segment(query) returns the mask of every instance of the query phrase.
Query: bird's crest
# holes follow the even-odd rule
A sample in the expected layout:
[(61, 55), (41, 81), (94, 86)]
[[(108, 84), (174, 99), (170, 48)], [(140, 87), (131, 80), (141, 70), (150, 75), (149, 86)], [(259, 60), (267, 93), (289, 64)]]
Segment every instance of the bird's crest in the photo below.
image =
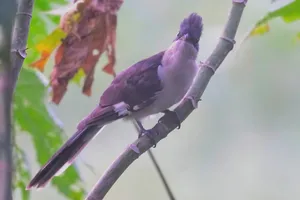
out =
[(179, 39), (181, 37), (186, 34), (188, 34), (190, 39), (192, 43), (196, 44), (199, 42), (200, 36), (201, 38), (203, 28), (202, 17), (196, 13), (191, 13), (188, 17), (183, 20), (180, 25), (180, 29), (178, 34), (175, 40)]

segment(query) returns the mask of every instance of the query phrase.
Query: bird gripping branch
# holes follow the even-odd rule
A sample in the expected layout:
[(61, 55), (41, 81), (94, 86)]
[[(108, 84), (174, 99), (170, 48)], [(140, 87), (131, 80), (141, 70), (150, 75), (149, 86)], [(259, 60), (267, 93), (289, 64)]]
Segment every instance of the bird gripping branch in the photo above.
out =
[(104, 126), (119, 119), (133, 119), (137, 120), (140, 131), (140, 136), (144, 134), (151, 139), (152, 132), (143, 128), (141, 121), (145, 117), (162, 112), (173, 112), (175, 121), (177, 118), (179, 127), (180, 125), (179, 121), (175, 112), (168, 110), (171, 106), (176, 104), (184, 97), (191, 85), (198, 70), (196, 60), (199, 48), (199, 42), (202, 32), (203, 26), (201, 17), (194, 12), (181, 22), (179, 31), (175, 39), (169, 48), (154, 55), (138, 62), (120, 73), (112, 82), (102, 95), (98, 106), (85, 118), (78, 124), (76, 132), (50, 159), (40, 170), (30, 182), (27, 187), (27, 189), (44, 187), (54, 176), (71, 164), (74, 159), (81, 151), (96, 135)]

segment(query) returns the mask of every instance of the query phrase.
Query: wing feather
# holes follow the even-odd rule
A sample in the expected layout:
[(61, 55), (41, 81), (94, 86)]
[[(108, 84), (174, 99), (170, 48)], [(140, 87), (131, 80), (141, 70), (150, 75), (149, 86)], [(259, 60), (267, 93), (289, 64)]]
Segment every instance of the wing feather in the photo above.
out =
[(112, 81), (111, 85), (107, 88), (103, 94), (100, 99), (100, 106), (103, 107), (110, 106), (122, 102), (126, 103), (131, 111), (137, 111), (136, 108), (141, 109), (153, 103), (155, 99), (157, 93), (162, 90), (163, 85), (158, 75), (158, 68), (161, 64), (162, 56), (163, 58), (164, 51), (143, 60), (135, 64), (122, 72)]

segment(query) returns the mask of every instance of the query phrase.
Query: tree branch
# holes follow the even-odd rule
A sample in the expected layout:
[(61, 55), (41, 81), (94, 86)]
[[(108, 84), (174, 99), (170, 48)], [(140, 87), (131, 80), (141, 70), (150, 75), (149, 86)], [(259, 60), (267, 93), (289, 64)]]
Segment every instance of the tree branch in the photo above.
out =
[(11, 43), (11, 36), (14, 19), (16, 12), (16, 2), (12, 0), (5, 0), (1, 2), (0, 11), (0, 186), (0, 200), (12, 200), (12, 171), (13, 167), (12, 165), (11, 130), (11, 110), (12, 96), (11, 85), (12, 81), (11, 70), (11, 59), (10, 55)]
[(17, 79), (23, 63), (26, 54), (25, 50), (26, 46), (33, 3), (33, 0), (18, 0), (18, 8), (15, 0), (5, 0), (0, 7), (0, 39), (0, 64), (0, 186), (0, 200), (12, 200), (12, 176), (13, 172), (12, 151), (12, 140), (13, 136), (12, 129), (11, 110), (13, 93), (15, 88)]
[(31, 19), (34, 0), (19, 0), (18, 3), (18, 8), (15, 20), (15, 23), (13, 32), (11, 52), (12, 64), (12, 73), (13, 87), (13, 91), (14, 91), (18, 78), (20, 72), (23, 64), (23, 62), (26, 57), (26, 48)]
[[(158, 174), (159, 178), (160, 178), (170, 200), (175, 200), (175, 197), (166, 179), (166, 178), (163, 173), (151, 149), (150, 148), (147, 152), (154, 166), (156, 171)], [(139, 127), (138, 126), (136, 122), (133, 122), (133, 123), (138, 134), (140, 133)]]
[[(178, 106), (174, 109), (182, 123), (189, 115), (197, 106), (195, 102), (199, 101), (210, 79), (228, 54), (233, 48), (235, 42), (234, 40), (241, 17), (245, 6), (248, 0), (232, 0), (233, 4), (223, 34), (220, 38), (220, 40), (215, 49), (210, 56), (204, 63), (200, 63), (200, 69), (196, 77), (192, 86), (186, 96)], [(146, 151), (152, 147), (152, 143), (147, 136), (143, 136), (134, 142), (117, 158), (103, 175), (88, 195), (86, 200), (99, 200), (103, 199), (109, 190), (126, 169), (128, 168), (130, 164)], [(157, 134), (153, 137), (157, 143), (166, 136), (178, 126), (167, 113), (159, 121), (152, 129), (152, 132)]]

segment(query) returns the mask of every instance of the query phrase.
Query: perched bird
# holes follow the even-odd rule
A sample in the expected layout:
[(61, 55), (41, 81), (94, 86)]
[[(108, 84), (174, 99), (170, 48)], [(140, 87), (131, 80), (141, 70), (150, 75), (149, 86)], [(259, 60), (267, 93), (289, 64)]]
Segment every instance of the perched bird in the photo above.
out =
[(141, 135), (145, 134), (151, 138), (151, 132), (143, 128), (140, 120), (150, 115), (158, 113), (174, 112), (167, 109), (179, 102), (187, 92), (190, 87), (198, 69), (196, 62), (199, 46), (199, 40), (202, 33), (203, 26), (201, 17), (194, 12), (181, 22), (179, 33), (171, 45), (168, 49), (138, 62), (122, 72), (114, 79), (110, 85), (104, 92), (100, 99), (99, 105), (85, 118), (78, 124), (77, 131), (52, 157), (35, 176), (28, 185), (27, 189), (34, 187), (38, 188), (43, 187), (54, 176), (65, 167), (70, 165), (76, 156), (92, 139), (104, 126), (121, 118), (136, 120), (140, 128)]

